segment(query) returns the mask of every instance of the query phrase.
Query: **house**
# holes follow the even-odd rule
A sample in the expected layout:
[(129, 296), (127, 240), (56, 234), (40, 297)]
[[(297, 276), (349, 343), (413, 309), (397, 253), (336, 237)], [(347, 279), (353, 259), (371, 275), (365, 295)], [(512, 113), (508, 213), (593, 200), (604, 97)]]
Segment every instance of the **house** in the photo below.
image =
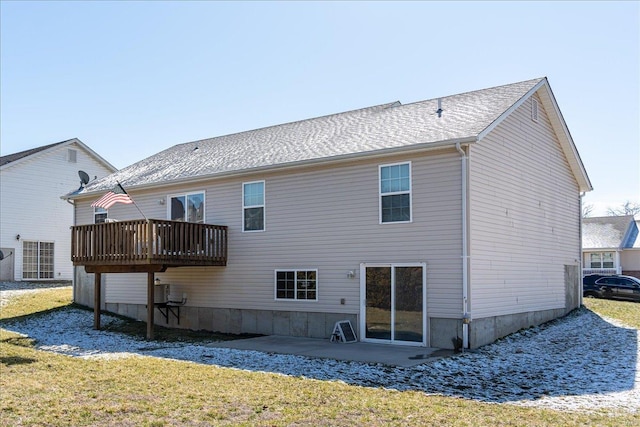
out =
[(100, 178), (115, 171), (114, 167), (77, 138), (64, 141), (0, 157), (0, 249), (2, 253), (0, 264), (0, 281), (39, 281), (43, 280), (72, 281), (74, 269), (70, 257), (70, 246), (69, 229), (74, 223), (74, 207), (60, 197), (81, 186), (80, 171), (94, 178)]
[(612, 216), (584, 218), (582, 227), (583, 275), (594, 274), (618, 274), (631, 275), (640, 278), (640, 240), (638, 223), (631, 214), (626, 216)]
[[(70, 197), (76, 205), (73, 258), (78, 270), (75, 283), (79, 302), (95, 307), (95, 327), (99, 328), (100, 309), (147, 321), (147, 336), (153, 337), (153, 322), (190, 329), (329, 338), (337, 321), (350, 321), (360, 341), (451, 348), (455, 346), (478, 347), (517, 330), (565, 315), (580, 304), (581, 256), (580, 234), (581, 192), (591, 191), (591, 184), (546, 78), (537, 79), (404, 105), (397, 102), (177, 145), (88, 185)], [(107, 214), (116, 223), (94, 224), (93, 202), (120, 182), (137, 204), (115, 204)]]

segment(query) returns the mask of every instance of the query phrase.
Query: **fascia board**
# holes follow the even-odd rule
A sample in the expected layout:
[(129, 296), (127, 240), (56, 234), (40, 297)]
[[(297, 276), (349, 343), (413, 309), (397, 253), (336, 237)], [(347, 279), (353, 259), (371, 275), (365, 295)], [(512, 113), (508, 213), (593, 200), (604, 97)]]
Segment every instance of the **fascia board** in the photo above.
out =
[(42, 154), (47, 154), (54, 151), (78, 141), (76, 138), (72, 138), (72, 139), (53, 144), (52, 146), (44, 150), (38, 151), (26, 156), (11, 162), (0, 166), (0, 169), (7, 169), (11, 167), (15, 166), (32, 159), (37, 156), (44, 155)]
[(110, 169), (111, 173), (112, 173), (118, 170), (118, 169), (97, 153), (77, 138), (74, 138), (73, 141), (75, 142), (85, 150), (92, 156), (101, 163), (108, 169)]
[[(407, 147), (398, 147), (390, 149), (385, 149), (364, 153), (355, 153), (327, 158), (317, 159), (265, 166), (247, 169), (190, 177), (157, 183), (129, 186), (125, 189), (141, 190), (156, 189), (168, 186), (192, 184), (208, 181), (232, 177), (248, 175), (262, 172), (265, 173), (276, 171), (284, 171), (298, 168), (322, 165), (332, 165), (357, 160), (373, 159), (403, 154), (410, 154), (416, 152), (422, 152), (455, 147), (457, 143), (464, 144), (469, 144), (477, 142), (477, 138), (475, 137), (467, 137), (412, 145)], [(76, 199), (105, 193), (105, 189), (77, 194), (70, 194), (63, 197), (66, 199)]]
[(593, 188), (583, 163), (581, 159), (553, 94), (546, 78), (544, 78), (533, 87), (523, 96), (478, 135), (478, 142), (482, 139), (518, 108), (529, 98), (538, 91), (544, 108), (548, 115), (572, 171), (579, 185), (580, 192), (585, 192), (592, 191)]
[(541, 89), (539, 95), (545, 109), (558, 138), (570, 166), (579, 185), (581, 192), (593, 191), (593, 188), (583, 163), (564, 119), (557, 103), (554, 95), (549, 85), (545, 84)]
[(112, 173), (118, 170), (117, 168), (108, 162), (94, 151), (77, 138), (73, 138), (54, 145), (48, 149), (37, 152), (1, 166), (2, 169), (6, 169), (20, 164), (26, 161), (33, 159), (34, 157), (48, 154), (56, 150), (66, 147), (75, 143), (83, 149), (85, 150), (99, 162), (103, 164)]
[(548, 83), (545, 77), (539, 82), (524, 95), (515, 103), (511, 107), (506, 110), (495, 120), (486, 128), (478, 134), (478, 141), (482, 140), (484, 137), (494, 129), (526, 101), (530, 97), (541, 87)]

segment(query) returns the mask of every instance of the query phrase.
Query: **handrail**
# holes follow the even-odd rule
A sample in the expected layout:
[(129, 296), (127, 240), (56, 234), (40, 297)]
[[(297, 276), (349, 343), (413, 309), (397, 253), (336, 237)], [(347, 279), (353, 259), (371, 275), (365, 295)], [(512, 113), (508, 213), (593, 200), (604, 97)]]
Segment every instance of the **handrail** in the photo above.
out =
[(74, 226), (71, 229), (71, 258), (74, 265), (116, 265), (139, 264), (196, 265), (226, 265), (227, 253), (227, 227), (217, 225), (153, 219), (140, 219), (105, 223)]

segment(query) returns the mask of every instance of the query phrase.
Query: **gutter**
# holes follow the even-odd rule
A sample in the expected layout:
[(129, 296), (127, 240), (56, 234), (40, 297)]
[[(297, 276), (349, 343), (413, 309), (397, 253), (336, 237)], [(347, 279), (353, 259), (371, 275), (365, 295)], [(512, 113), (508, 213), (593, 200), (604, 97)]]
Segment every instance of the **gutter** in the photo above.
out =
[(467, 157), (466, 153), (461, 147), (460, 142), (456, 142), (456, 148), (461, 156), (461, 175), (462, 195), (461, 194), (462, 209), (462, 290), (462, 349), (469, 348), (469, 325), (471, 321), (471, 315), (468, 309), (468, 293), (469, 283), (468, 264), (469, 258), (468, 235), (468, 205), (467, 201), (468, 197), (467, 174)]
[[(126, 185), (126, 177), (120, 177), (120, 181), (129, 190), (139, 190), (156, 189), (160, 187), (189, 184), (196, 184), (200, 182), (259, 173), (266, 173), (272, 171), (281, 171), (303, 167), (309, 167), (319, 165), (329, 165), (358, 160), (372, 159), (389, 156), (436, 150), (453, 147), (462, 144), (477, 142), (477, 136), (438, 141), (398, 147), (388, 148), (367, 152), (358, 152), (333, 156), (302, 160), (270, 165), (259, 166), (245, 169), (226, 171), (197, 176), (191, 176), (183, 178), (179, 178), (169, 181), (147, 183), (138, 185)], [(78, 194), (69, 194), (63, 197), (72, 199), (105, 193), (113, 186), (108, 186), (97, 190), (92, 190)], [(114, 173), (123, 172), (120, 170)]]

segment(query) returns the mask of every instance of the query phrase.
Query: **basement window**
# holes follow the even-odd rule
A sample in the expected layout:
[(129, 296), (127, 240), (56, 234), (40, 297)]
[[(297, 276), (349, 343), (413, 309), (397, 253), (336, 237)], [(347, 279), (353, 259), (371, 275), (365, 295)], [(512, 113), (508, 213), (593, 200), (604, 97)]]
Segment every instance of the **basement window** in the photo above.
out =
[(317, 270), (276, 270), (275, 274), (276, 288), (276, 299), (301, 300), (317, 300)]

